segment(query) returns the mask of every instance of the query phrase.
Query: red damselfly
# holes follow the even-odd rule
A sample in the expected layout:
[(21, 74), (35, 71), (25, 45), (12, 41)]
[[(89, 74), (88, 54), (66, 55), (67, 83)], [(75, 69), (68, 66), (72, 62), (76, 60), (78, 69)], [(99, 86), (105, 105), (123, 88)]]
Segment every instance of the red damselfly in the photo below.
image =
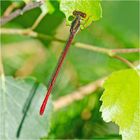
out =
[(45, 97), (40, 109), (40, 114), (41, 116), (44, 112), (48, 99), (53, 88), (57, 77), (58, 75), (64, 60), (70, 47), (70, 46), (75, 35), (78, 31), (80, 27), (80, 23), (81, 19), (86, 17), (86, 14), (82, 12), (78, 11), (75, 10), (73, 13), (73, 14), (75, 17), (74, 21), (72, 22), (70, 30), (70, 34), (67, 42), (65, 47), (62, 52), (61, 56), (60, 56), (55, 70), (50, 81), (48, 85), (48, 90)]

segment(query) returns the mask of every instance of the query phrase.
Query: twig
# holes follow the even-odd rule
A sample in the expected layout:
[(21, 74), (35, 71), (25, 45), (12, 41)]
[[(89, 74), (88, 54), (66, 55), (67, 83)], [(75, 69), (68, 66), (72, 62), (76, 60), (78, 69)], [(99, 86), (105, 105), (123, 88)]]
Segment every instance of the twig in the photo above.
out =
[[(120, 49), (109, 49), (101, 47), (91, 45), (78, 42), (73, 42), (73, 45), (77, 46), (76, 47), (84, 49), (89, 50), (96, 52), (104, 53), (110, 55), (110, 56), (116, 54), (121, 53), (119, 54), (124, 53), (133, 53), (140, 52), (140, 48), (136, 48)], [(1, 34), (15, 34), (29, 36), (31, 37), (38, 38), (45, 40), (52, 40), (64, 43), (67, 41), (62, 39), (61, 39), (50, 36), (45, 34), (39, 33), (36, 32), (29, 29), (13, 29), (1, 28), (0, 33)]]
[(38, 26), (40, 22), (44, 17), (44, 16), (47, 14), (41, 13), (36, 20), (30, 29), (33, 30)]
[(30, 29), (13, 29), (1, 28), (0, 30), (0, 34), (12, 34), (23, 35), (35, 38), (39, 38), (45, 40), (52, 40), (64, 43), (67, 41), (65, 40), (59, 39), (51, 36), (40, 33), (38, 33), (34, 31), (33, 31)]
[(110, 56), (120, 53), (120, 54), (125, 53), (131, 53), (140, 52), (140, 48), (135, 48), (121, 49), (109, 49), (95, 46), (87, 44), (85, 44), (77, 42), (77, 43), (74, 44), (76, 47), (89, 50), (97, 52), (101, 52), (109, 55)]
[(113, 57), (121, 61), (126, 64), (131, 68), (135, 69), (134, 65), (129, 61), (126, 59), (118, 55), (114, 55)]
[(16, 34), (21, 35), (30, 36), (36, 38), (37, 37), (37, 33), (32, 31), (28, 29), (11, 29), (1, 28), (0, 31), (1, 34)]
[(96, 52), (98, 52), (110, 55), (112, 51), (111, 49), (108, 49), (95, 46), (87, 44), (85, 44), (77, 42), (77, 43), (74, 44), (76, 47), (88, 50)]
[(31, 2), (26, 5), (23, 9), (17, 9), (17, 10), (13, 12), (9, 15), (5, 17), (1, 17), (0, 20), (0, 25), (3, 25), (17, 17), (23, 14), (28, 11), (41, 6), (43, 3), (43, 1), (38, 1), (40, 2)]
[(131, 48), (129, 49), (112, 49), (112, 53), (119, 53), (124, 54), (122, 53), (127, 53), (140, 52), (140, 48)]
[(126, 64), (131, 68), (135, 69), (134, 65), (126, 59), (116, 54), (118, 53), (122, 54), (120, 53), (129, 53), (140, 52), (140, 48), (136, 48), (124, 49), (109, 49), (98, 47), (85, 44), (79, 43), (75, 43), (75, 46), (81, 48), (91, 50), (97, 52), (99, 52), (104, 53), (113, 58), (115, 58), (121, 61)]
[[(126, 58), (124, 62), (124, 58), (121, 57), (116, 54), (127, 53), (133, 53), (140, 52), (140, 48), (136, 48), (120, 49), (109, 49), (101, 47), (93, 46), (94, 45), (85, 44), (78, 42), (73, 42), (72, 44), (79, 48), (85, 49), (88, 50), (95, 52), (103, 53), (113, 58), (115, 58), (123, 62), (128, 65), (128, 66), (132, 68), (132, 67), (134, 68), (133, 64), (127, 60), (126, 61)], [(12, 29), (2, 28), (0, 31), (1, 34), (17, 34), (21, 35), (30, 36), (35, 38), (39, 38), (47, 40), (51, 40), (58, 41), (64, 43), (67, 41), (58, 38), (52, 37), (51, 36), (39, 33), (36, 32), (29, 29)]]
[(12, 4), (8, 6), (8, 7), (4, 12), (3, 17), (7, 17), (15, 8), (19, 7), (19, 4), (17, 2), (13, 2)]
[(67, 106), (73, 102), (75, 101), (82, 100), (84, 97), (89, 95), (96, 91), (97, 89), (101, 87), (105, 79), (106, 78), (101, 78), (103, 79), (100, 79), (84, 86), (79, 88), (76, 92), (75, 90), (74, 92), (62, 97), (61, 97), (57, 100), (53, 102), (54, 108), (55, 111), (59, 110), (59, 109)]

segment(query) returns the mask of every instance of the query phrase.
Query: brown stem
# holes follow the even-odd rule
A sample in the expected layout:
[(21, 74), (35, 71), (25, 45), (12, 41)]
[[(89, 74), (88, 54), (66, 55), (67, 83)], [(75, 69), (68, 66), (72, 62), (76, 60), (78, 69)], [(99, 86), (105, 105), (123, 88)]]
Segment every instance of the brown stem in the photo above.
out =
[(12, 4), (8, 6), (8, 7), (4, 12), (3, 17), (7, 17), (15, 8), (19, 7), (19, 4), (17, 2), (13, 2)]
[(30, 2), (22, 9), (18, 9), (7, 16), (5, 17), (1, 17), (0, 20), (0, 25), (3, 25), (17, 17), (23, 14), (28, 11), (41, 6), (43, 3), (43, 1), (38, 1), (40, 2)]
[(37, 27), (46, 14), (42, 13), (41, 13), (34, 23), (30, 29), (33, 30)]
[(96, 91), (97, 89), (101, 87), (105, 79), (106, 78), (100, 78), (102, 79), (98, 79), (98, 80), (88, 84), (82, 87), (81, 87), (77, 90), (65, 96), (61, 97), (55, 101), (53, 102), (54, 108), (55, 112), (56, 111), (62, 108), (67, 106), (75, 101), (82, 100), (84, 97), (89, 95)]
[[(108, 56), (114, 55), (118, 53), (133, 53), (140, 52), (140, 48), (136, 48), (120, 49), (109, 49), (98, 46), (95, 46), (91, 45), (78, 42), (73, 42), (72, 44), (79, 48), (85, 49), (88, 50), (95, 52), (104, 53), (110, 55)], [(39, 38), (45, 40), (51, 40), (60, 42), (64, 43), (67, 41), (62, 39), (61, 39), (47, 35), (46, 34), (38, 33), (29, 29), (13, 29), (1, 28), (0, 33), (3, 34), (15, 34), (28, 36), (36, 38)]]
[(31, 30), (32, 29), (13, 29), (1, 28), (0, 30), (0, 34), (12, 34), (16, 35), (14, 34), (20, 35), (29, 36), (35, 38), (37, 38), (45, 40), (52, 40), (64, 43), (67, 41), (65, 40), (64, 40), (50, 36), (45, 34), (39, 33), (36, 32)]
[(126, 64), (131, 68), (135, 69), (134, 65), (129, 61), (126, 59), (118, 55), (114, 55), (113, 58), (115, 58), (121, 61)]
[(127, 49), (112, 49), (112, 53), (122, 53), (120, 54), (125, 53), (129, 53), (136, 52), (140, 52), (140, 48), (131, 48)]
[[(121, 53), (119, 54), (124, 53), (133, 53), (140, 52), (140, 49), (139, 48), (135, 48), (121, 49), (109, 49), (101, 47), (91, 45), (87, 44), (85, 44), (78, 42), (73, 42), (72, 44), (79, 48), (85, 49), (88, 50), (95, 52), (103, 53), (113, 58), (119, 59), (120, 60), (129, 66), (129, 67), (134, 68), (133, 64), (127, 60), (115, 54)], [(21, 35), (30, 36), (36, 38), (40, 38), (46, 40), (51, 40), (58, 41), (64, 43), (67, 41), (58, 38), (52, 37), (51, 36), (39, 33), (36, 32), (29, 29), (11, 29), (1, 28), (0, 33), (3, 34), (17, 34)]]

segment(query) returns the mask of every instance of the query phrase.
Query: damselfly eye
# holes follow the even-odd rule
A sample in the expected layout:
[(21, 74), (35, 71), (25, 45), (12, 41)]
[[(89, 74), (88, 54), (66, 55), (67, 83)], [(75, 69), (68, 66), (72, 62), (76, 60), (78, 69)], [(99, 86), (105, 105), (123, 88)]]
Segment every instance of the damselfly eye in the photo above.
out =
[(77, 11), (75, 9), (73, 12), (74, 17), (75, 16), (77, 16)]
[(86, 18), (86, 14), (84, 13), (83, 12), (81, 16), (84, 18)]
[(86, 14), (80, 11), (78, 11), (74, 10), (73, 13), (74, 16), (78, 16), (78, 15), (82, 17), (82, 18), (86, 18)]

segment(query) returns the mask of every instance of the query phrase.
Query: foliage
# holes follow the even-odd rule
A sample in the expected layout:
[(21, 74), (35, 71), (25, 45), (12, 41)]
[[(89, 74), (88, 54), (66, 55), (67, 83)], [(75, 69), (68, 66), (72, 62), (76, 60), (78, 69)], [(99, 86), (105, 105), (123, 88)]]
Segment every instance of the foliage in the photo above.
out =
[[(50, 122), (50, 118), (52, 110), (52, 106), (51, 99), (49, 102), (47, 106), (46, 113), (41, 119), (38, 112), (40, 105), (44, 96), (43, 96), (46, 91), (46, 87), (44, 85), (40, 84), (34, 84), (37, 82), (31, 78), (30, 78), (23, 80), (18, 79), (14, 79), (11, 77), (5, 77), (4, 80), (1, 76), (0, 81), (0, 85), (2, 85), (0, 88), (1, 93), (0, 96), (0, 104), (1, 102), (0, 109), (0, 113), (4, 115), (1, 116), (0, 128), (1, 132), (1, 137), (5, 139), (11, 140), (12, 139), (17, 139), (16, 136), (19, 132), (20, 134), (20, 139), (27, 139), (31, 138), (34, 139), (38, 139), (43, 136), (48, 134), (49, 130)], [(29, 110), (26, 109), (28, 105), (27, 101), (26, 101), (29, 97), (32, 91), (36, 93), (32, 100)], [(25, 116), (27, 118), (24, 118), (24, 114)], [(36, 89), (35, 90), (35, 91), (32, 90)], [(22, 123), (23, 120), (23, 125)], [(21, 131), (20, 129), (21, 126)]]
[(60, 8), (64, 13), (66, 17), (67, 24), (70, 25), (72, 21), (69, 20), (69, 17), (72, 16), (73, 16), (73, 12), (74, 10), (79, 11), (81, 11), (86, 14), (86, 18), (83, 18), (81, 26), (81, 28), (84, 28), (88, 26), (92, 23), (92, 21), (98, 20), (100, 19), (102, 15), (102, 11), (100, 3), (100, 1), (98, 0), (94, 1), (78, 0), (75, 1), (75, 0), (68, 1), (70, 0), (61, 0), (60, 3)]
[(104, 86), (105, 90), (101, 98), (101, 99), (103, 102), (101, 108), (103, 119), (107, 122), (112, 121), (119, 125), (120, 129), (120, 134), (122, 134), (122, 138), (125, 140), (129, 140), (133, 139), (135, 140), (139, 139), (139, 126), (140, 128), (139, 119), (140, 106), (139, 89), (139, 83), (140, 77), (137, 71), (129, 69), (127, 70), (123, 70), (116, 72), (112, 73), (105, 82), (103, 88)]
[(51, 1), (46, 0), (45, 3), (46, 4), (44, 4), (40, 7), (42, 11), (42, 13), (46, 14), (47, 13), (53, 13), (55, 9), (54, 8), (50, 2)]
[[(82, 5), (80, 0), (69, 3), (70, 1), (51, 0), (46, 2), (44, 6), (45, 12), (44, 16), (37, 26), (32, 32), (37, 33), (40, 35), (35, 38), (26, 32), (26, 34), (9, 33), (1, 35), (1, 40), (2, 58), (4, 71), (6, 82), (2, 81), (2, 84), (6, 84), (7, 88), (10, 90), (6, 99), (11, 101), (6, 104), (10, 112), (13, 109), (11, 117), (5, 124), (9, 124), (8, 129), (8, 136), (13, 135), (14, 138), (23, 115), (22, 111), (25, 101), (27, 98), (35, 81), (32, 79), (27, 79), (31, 76), (41, 83), (39, 86), (31, 104), (21, 130), (21, 134), (19, 138), (28, 137), (29, 134), (31, 138), (50, 139), (113, 139), (121, 139), (121, 135), (119, 135), (119, 127), (122, 135), (124, 137), (124, 123), (128, 121), (130, 126), (130, 118), (133, 112), (127, 112), (127, 108), (123, 107), (127, 104), (117, 102), (122, 107), (119, 111), (123, 110), (130, 114), (125, 119), (121, 118), (124, 114), (117, 114), (114, 116), (115, 120), (108, 116), (111, 122), (107, 123), (102, 119), (100, 110), (101, 103), (99, 99), (101, 95), (105, 96), (105, 101), (103, 100), (103, 108), (106, 101), (112, 97), (113, 91), (106, 93), (106, 88), (110, 88), (109, 86), (105, 87), (105, 93), (102, 88), (96, 89), (96, 91), (91, 91), (90, 96), (88, 93), (82, 100), (75, 101), (65, 107), (63, 107), (58, 110), (54, 110), (53, 115), (51, 115), (52, 104), (50, 101), (50, 113), (46, 112), (45, 117), (39, 117), (39, 108), (46, 92), (46, 87), (55, 65), (69, 35), (69, 26), (66, 26), (66, 22), (70, 24), (72, 20), (70, 20), (73, 10), (81, 10), (89, 16), (92, 15), (89, 20), (86, 19), (82, 21), (81, 29), (84, 24), (85, 29), (78, 32), (74, 40), (74, 42), (84, 43), (86, 45), (90, 45), (93, 47), (109, 49), (121, 49), (138, 48), (139, 32), (138, 12), (139, 10), (138, 2), (134, 1), (85, 1)], [(53, 102), (57, 101), (60, 97), (75, 92), (83, 86), (86, 86), (99, 79), (107, 76), (111, 73), (118, 82), (117, 85), (125, 85), (122, 79), (126, 80), (124, 76), (132, 77), (137, 80), (137, 74), (132, 70), (124, 70), (129, 67), (124, 63), (107, 55), (97, 52), (79, 48), (73, 43), (71, 46), (67, 59), (59, 76), (52, 94)], [(30, 29), (37, 19), (42, 13), (41, 7), (38, 7), (19, 16), (1, 27), (3, 29), (18, 29), (23, 30)], [(124, 54), (117, 54), (126, 59), (135, 65), (138, 65), (139, 55), (138, 53), (128, 53)], [(135, 106), (138, 102), (132, 101), (135, 97), (136, 101), (140, 100), (136, 96), (126, 97), (122, 95), (121, 99), (116, 95), (120, 99), (127, 103), (126, 99), (130, 98), (131, 104), (132, 111), (136, 110)], [(6, 9), (11, 5), (13, 1), (8, 0), (6, 1), (1, 1), (1, 15), (3, 15)], [(26, 4), (22, 2), (16, 2), (20, 4), (13, 11), (23, 7)], [(127, 84), (135, 86), (130, 78), (127, 78)], [(9, 123), (9, 121), (14, 119), (17, 116), (15, 123)], [(21, 103), (21, 107), (19, 108), (14, 101)], [(100, 20), (102, 13), (100, 3), (101, 3), (103, 11), (103, 18)], [(133, 90), (130, 85), (127, 90), (129, 91)], [(25, 93), (19, 90), (24, 87)], [(67, 5), (67, 3), (73, 8), (71, 10)], [(42, 124), (48, 124), (43, 129)], [(115, 116), (120, 115), (119, 120)], [(29, 121), (31, 121), (32, 125), (28, 125)], [(97, 5), (91, 9), (92, 5)], [(20, 80), (24, 77), (28, 78), (22, 80)], [(111, 97), (106, 97), (107, 93)], [(39, 121), (35, 121), (36, 116)], [(132, 132), (130, 128), (126, 130)], [(90, 2), (89, 10), (87, 7)], [(112, 110), (108, 110), (110, 115), (111, 111)], [(42, 123), (37, 124), (40, 120)], [(30, 133), (34, 131), (37, 133)], [(97, 20), (97, 22), (91, 22)], [(130, 75), (127, 73), (133, 73)], [(119, 76), (115, 76), (116, 73)], [(111, 86), (114, 83), (110, 83)], [(13, 95), (11, 100), (11, 94)], [(11, 81), (10, 83), (6, 81)], [(115, 123), (119, 125), (118, 127)]]

